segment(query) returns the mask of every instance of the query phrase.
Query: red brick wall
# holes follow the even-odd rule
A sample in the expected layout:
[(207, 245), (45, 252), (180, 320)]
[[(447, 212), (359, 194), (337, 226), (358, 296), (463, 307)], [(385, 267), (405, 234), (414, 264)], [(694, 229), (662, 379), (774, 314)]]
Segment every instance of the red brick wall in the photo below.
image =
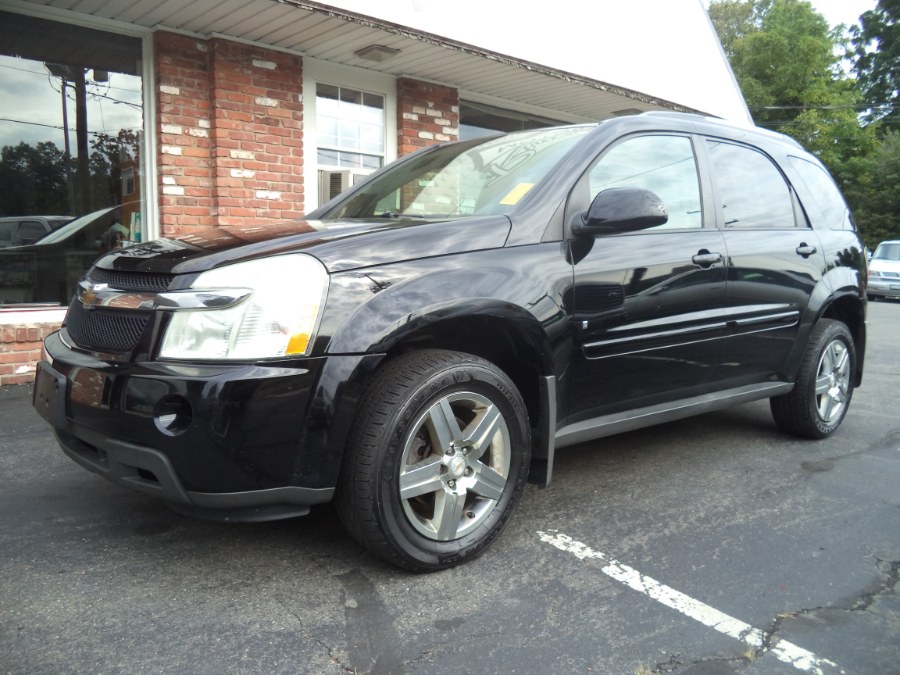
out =
[(212, 135), (219, 225), (257, 224), (299, 217), (303, 212), (303, 156), (302, 133), (302, 65), (299, 57), (215, 38), (210, 41), (211, 63)]
[(209, 227), (215, 223), (215, 203), (212, 154), (210, 139), (211, 102), (210, 97), (208, 44), (203, 40), (157, 31), (154, 35), (154, 46), (157, 87), (157, 131), (159, 135), (157, 148), (160, 225), (163, 234), (174, 235), (196, 228)]
[(397, 103), (398, 155), (404, 155), (437, 143), (458, 140), (459, 116), (459, 97), (457, 89), (400, 77), (397, 81)]
[(220, 39), (205, 41), (158, 31), (155, 35), (158, 99), (160, 220), (163, 235), (175, 235), (214, 225), (257, 225), (300, 216), (303, 211), (302, 92), (302, 65), (299, 57)]
[(41, 356), (43, 338), (59, 328), (60, 324), (40, 323), (9, 326), (0, 326), (0, 385), (31, 383), (34, 379), (35, 367)]

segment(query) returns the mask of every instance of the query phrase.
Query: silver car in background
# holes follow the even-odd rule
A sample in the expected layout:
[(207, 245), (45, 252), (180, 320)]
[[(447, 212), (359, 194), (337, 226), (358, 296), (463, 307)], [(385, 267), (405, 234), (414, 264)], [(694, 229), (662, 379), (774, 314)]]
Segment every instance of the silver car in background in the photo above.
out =
[(868, 268), (868, 285), (867, 292), (869, 301), (878, 298), (900, 298), (900, 240), (893, 240), (880, 243), (869, 261)]

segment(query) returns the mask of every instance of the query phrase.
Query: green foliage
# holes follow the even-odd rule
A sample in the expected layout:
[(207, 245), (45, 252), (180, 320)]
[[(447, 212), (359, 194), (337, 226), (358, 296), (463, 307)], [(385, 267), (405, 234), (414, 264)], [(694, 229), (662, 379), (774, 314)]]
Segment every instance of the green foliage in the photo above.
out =
[(42, 142), (34, 146), (21, 142), (15, 146), (4, 146), (0, 152), (0, 216), (33, 215), (37, 214), (54, 215), (69, 214), (64, 153), (53, 142)]
[(898, 107), (900, 84), (900, 0), (879, 0), (875, 9), (863, 13), (860, 18), (860, 25), (851, 28), (852, 48), (848, 54), (854, 62), (854, 69), (866, 102), (870, 107), (869, 119), (881, 119), (886, 125), (896, 129), (900, 123), (900, 111)]
[[(136, 159), (138, 150), (138, 137), (133, 131), (121, 130), (117, 136), (100, 133), (94, 135), (91, 144), (88, 185), (91, 204), (82, 205), (77, 202), (78, 189), (73, 190), (76, 203), (70, 207), (65, 154), (53, 142), (40, 142), (33, 146), (23, 142), (0, 149), (0, 216), (41, 215), (76, 215), (121, 202), (121, 179), (120, 164), (123, 159)], [(79, 180), (73, 159), (69, 164), (73, 182)]]
[(861, 229), (866, 244), (874, 249), (878, 242), (888, 239), (900, 239), (900, 157), (900, 132), (887, 131), (871, 156), (856, 158), (858, 179), (852, 182), (845, 191), (845, 195), (854, 207), (854, 216)]
[[(861, 231), (869, 243), (888, 237), (900, 237), (900, 222), (895, 215), (900, 209), (897, 199), (898, 187), (896, 134), (892, 135), (891, 146), (879, 138), (880, 125), (864, 125), (857, 112), (873, 104), (863, 93), (884, 96), (885, 86), (895, 97), (898, 77), (896, 22), (900, 0), (880, 0), (877, 10), (863, 14), (864, 26), (854, 34), (854, 46), (865, 45), (864, 56), (857, 59), (857, 71), (865, 64), (870, 79), (858, 82), (842, 71), (839, 53), (846, 48), (842, 26), (832, 29), (807, 0), (714, 0), (710, 7), (710, 14), (756, 124), (793, 136), (823, 161), (844, 191)], [(893, 36), (889, 50), (872, 42)]]

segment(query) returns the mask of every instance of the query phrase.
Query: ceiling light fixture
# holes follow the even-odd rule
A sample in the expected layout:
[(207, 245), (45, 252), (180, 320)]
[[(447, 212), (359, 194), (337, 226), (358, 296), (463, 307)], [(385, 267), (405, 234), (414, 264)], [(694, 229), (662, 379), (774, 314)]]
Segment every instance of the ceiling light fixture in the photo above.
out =
[(373, 44), (358, 50), (353, 53), (362, 59), (375, 62), (382, 62), (399, 54), (401, 50), (377, 44)]

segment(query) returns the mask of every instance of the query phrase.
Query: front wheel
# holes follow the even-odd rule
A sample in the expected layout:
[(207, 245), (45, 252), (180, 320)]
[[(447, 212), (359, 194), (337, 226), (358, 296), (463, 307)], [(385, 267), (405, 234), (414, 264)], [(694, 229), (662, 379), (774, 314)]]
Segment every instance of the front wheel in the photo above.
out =
[(530, 456), (530, 435), (526, 409), (518, 390), (505, 373), (491, 363), (472, 355), (442, 350), (423, 350), (403, 355), (385, 364), (367, 385), (360, 402), (360, 410), (350, 434), (337, 496), (337, 510), (347, 530), (363, 545), (394, 564), (415, 571), (433, 571), (459, 564), (479, 555), (494, 541), (508, 520), (525, 486)]
[(836, 320), (822, 319), (812, 330), (794, 389), (786, 395), (770, 398), (771, 410), (777, 426), (784, 431), (799, 436), (818, 439), (831, 435), (842, 422), (851, 400), (855, 378), (856, 356), (854, 341), (845, 324)]

